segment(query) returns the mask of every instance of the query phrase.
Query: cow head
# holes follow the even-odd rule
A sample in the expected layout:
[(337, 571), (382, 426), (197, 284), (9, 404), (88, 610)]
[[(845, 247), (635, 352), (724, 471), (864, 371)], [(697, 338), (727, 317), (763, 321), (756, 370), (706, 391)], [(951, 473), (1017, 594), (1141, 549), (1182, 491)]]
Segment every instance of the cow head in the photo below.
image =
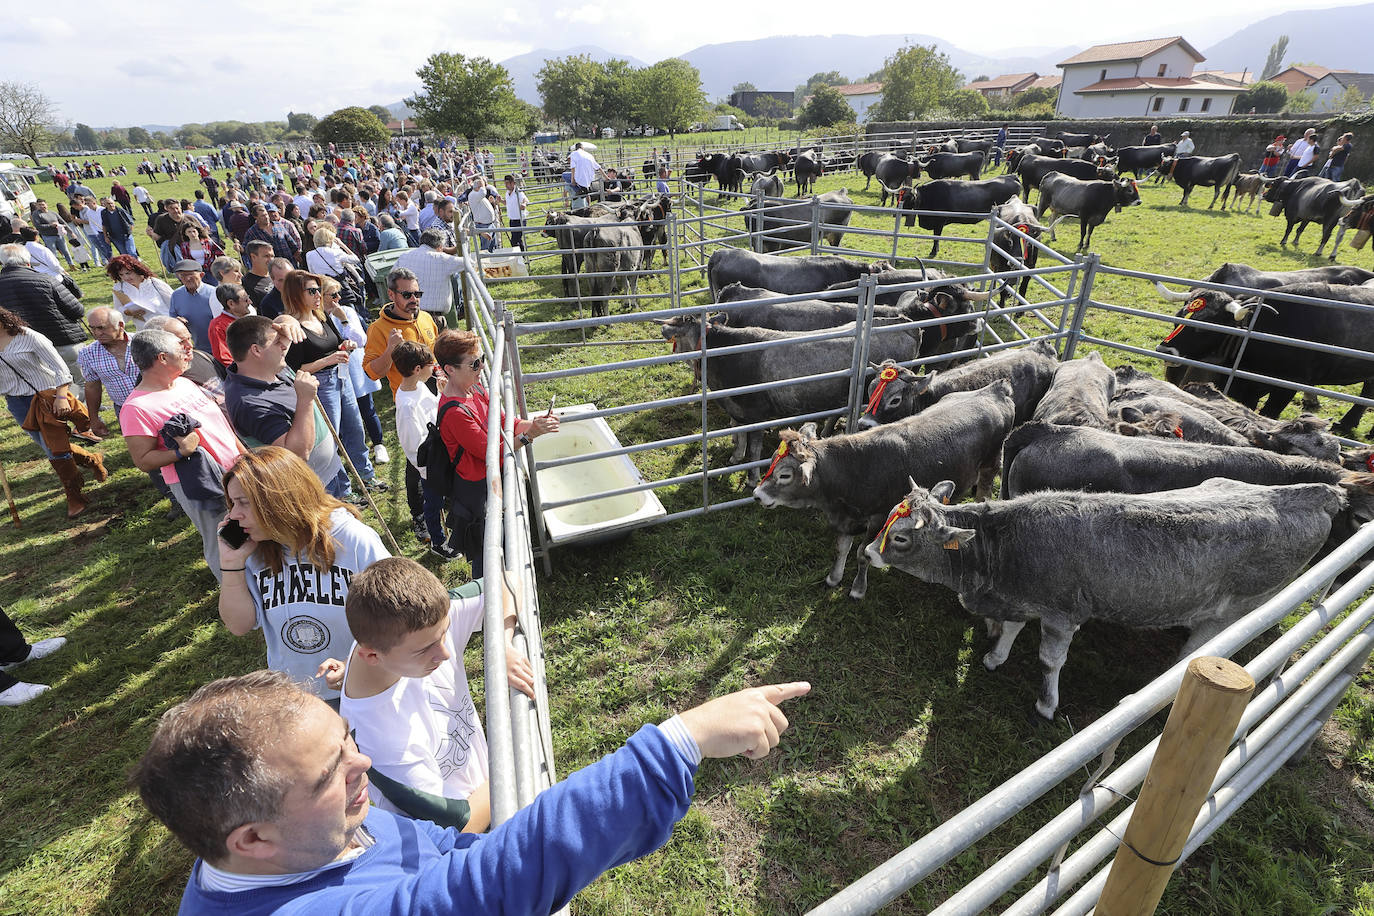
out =
[(1140, 205), (1141, 201), (1136, 181), (1128, 178), (1121, 178), (1114, 181), (1116, 205), (1116, 212), (1120, 213), (1124, 206)]
[(780, 432), (781, 442), (759, 484), (753, 491), (754, 499), (767, 509), (780, 506), (807, 507), (813, 503), (813, 494), (820, 488), (816, 474), (817, 456), (813, 444), (817, 438), (815, 424), (809, 422), (796, 431), (785, 429)]
[(1276, 216), (1281, 213), (1287, 195), (1284, 189), (1293, 183), (1286, 177), (1278, 177), (1267, 181), (1262, 197), (1264, 201), (1272, 204), (1271, 215)]
[[(919, 188), (914, 188), (908, 185), (904, 185), (895, 192), (897, 202), (896, 207), (901, 210), (914, 211), (918, 209), (919, 203)], [(905, 216), (905, 226), (910, 229), (916, 225), (916, 214), (912, 212)]]
[(955, 526), (950, 523), (948, 504), (956, 492), (955, 483), (945, 480), (926, 491), (911, 481), (911, 489), (906, 498), (894, 507), (876, 538), (863, 549), (873, 567), (882, 568), (893, 566), (919, 578), (927, 578), (925, 572), (935, 562), (946, 563), (944, 551), (957, 551), (976, 536), (976, 530)]
[[(696, 316), (683, 314), (657, 322), (660, 326), (662, 336), (673, 343), (673, 348), (675, 352), (701, 349), (701, 324)], [(724, 313), (716, 313), (708, 316), (706, 327), (708, 334), (711, 328), (725, 327), (729, 321)]]
[(545, 228), (541, 230), (541, 234), (548, 237), (555, 238), (559, 237), (559, 230), (550, 227), (563, 226), (568, 224), (569, 220), (569, 216), (566, 212), (558, 211), (550, 211), (546, 213), (545, 222)]
[[(1242, 325), (1249, 320), (1252, 309), (1263, 304), (1258, 298), (1237, 301), (1225, 293), (1212, 290), (1194, 289), (1189, 299), (1177, 313), (1177, 317), (1228, 327)], [(1178, 324), (1157, 347), (1156, 351), (1162, 354), (1206, 361), (1218, 359), (1222, 350), (1237, 340), (1233, 335), (1219, 334), (1203, 328)], [(1186, 371), (1186, 366), (1175, 364), (1166, 369), (1166, 380), (1178, 385)]]
[(892, 360), (885, 360), (882, 364), (873, 366), (878, 371), (868, 386), (866, 407), (858, 422), (858, 430), (870, 429), (913, 413), (917, 396), (928, 389), (935, 372), (922, 378), (910, 370), (899, 366)]

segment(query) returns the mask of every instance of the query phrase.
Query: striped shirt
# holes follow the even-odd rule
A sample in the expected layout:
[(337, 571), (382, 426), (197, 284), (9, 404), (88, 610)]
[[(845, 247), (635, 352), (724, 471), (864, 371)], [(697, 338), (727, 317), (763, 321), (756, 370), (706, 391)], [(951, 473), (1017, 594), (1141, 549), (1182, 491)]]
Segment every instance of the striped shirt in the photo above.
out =
[(0, 352), (0, 396), (26, 396), (72, 382), (70, 371), (52, 344), (46, 337), (25, 326)]
[(408, 251), (397, 259), (394, 268), (405, 268), (414, 272), (424, 296), (421, 300), (422, 310), (434, 314), (446, 314), (453, 307), (453, 291), (451, 277), (462, 271), (465, 262), (463, 258), (441, 252), (423, 245)]
[(78, 351), (77, 362), (86, 382), (99, 381), (108, 391), (117, 412), (121, 407), (138, 381), (139, 371), (131, 359), (131, 346), (126, 344), (123, 364), (98, 340)]

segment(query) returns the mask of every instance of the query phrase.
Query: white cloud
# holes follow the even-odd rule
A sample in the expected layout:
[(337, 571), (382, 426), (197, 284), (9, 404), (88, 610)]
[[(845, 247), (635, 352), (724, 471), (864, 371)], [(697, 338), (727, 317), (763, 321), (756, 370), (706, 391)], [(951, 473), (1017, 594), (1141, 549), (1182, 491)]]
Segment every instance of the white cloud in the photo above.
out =
[(560, 10), (555, 13), (555, 18), (561, 20), (575, 23), (598, 24), (603, 22), (606, 17), (606, 11), (602, 7), (594, 5), (586, 5), (570, 10)]

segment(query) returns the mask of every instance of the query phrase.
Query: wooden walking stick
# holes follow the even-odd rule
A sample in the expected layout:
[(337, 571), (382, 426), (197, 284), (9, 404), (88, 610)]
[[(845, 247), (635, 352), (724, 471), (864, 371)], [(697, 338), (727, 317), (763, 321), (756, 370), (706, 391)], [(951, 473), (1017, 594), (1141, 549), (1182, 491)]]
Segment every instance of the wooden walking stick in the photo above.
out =
[(1256, 684), (1245, 669), (1227, 659), (1203, 656), (1190, 661), (1131, 818), (1094, 911), (1099, 916), (1147, 916), (1154, 913), (1224, 757)]
[[(359, 486), (367, 502), (383, 528), (383, 533), (394, 554), (400, 556), (401, 551), (369, 489), (349, 457), (333, 424), (316, 394), (314, 399), (316, 404), (320, 407), (320, 414), (331, 434), (337, 451), (340, 455), (346, 467), (357, 480)], [(347, 368), (345, 364), (342, 368), (345, 372)]]
[(7, 475), (4, 469), (3, 461), (0, 461), (0, 483), (7, 501), (12, 518), (16, 527), (22, 527), (22, 525), (10, 487)]

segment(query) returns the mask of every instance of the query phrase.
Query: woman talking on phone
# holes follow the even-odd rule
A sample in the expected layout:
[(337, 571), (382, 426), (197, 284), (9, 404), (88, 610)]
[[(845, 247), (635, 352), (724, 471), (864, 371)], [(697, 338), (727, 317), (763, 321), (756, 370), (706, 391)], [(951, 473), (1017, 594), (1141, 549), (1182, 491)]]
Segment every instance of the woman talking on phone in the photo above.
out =
[(377, 560), (390, 555), (376, 532), (362, 521), (354, 508), (327, 494), (312, 469), (292, 451), (272, 445), (246, 451), (225, 473), (223, 482), (228, 510), (220, 530), (219, 556), (223, 578), (219, 601), (219, 615), (231, 633), (241, 636), (261, 627), (266, 641), (267, 665), (310, 685), (323, 699), (336, 701), (339, 693), (315, 675), (328, 659), (345, 657), (353, 641), (344, 610), (351, 578)]

